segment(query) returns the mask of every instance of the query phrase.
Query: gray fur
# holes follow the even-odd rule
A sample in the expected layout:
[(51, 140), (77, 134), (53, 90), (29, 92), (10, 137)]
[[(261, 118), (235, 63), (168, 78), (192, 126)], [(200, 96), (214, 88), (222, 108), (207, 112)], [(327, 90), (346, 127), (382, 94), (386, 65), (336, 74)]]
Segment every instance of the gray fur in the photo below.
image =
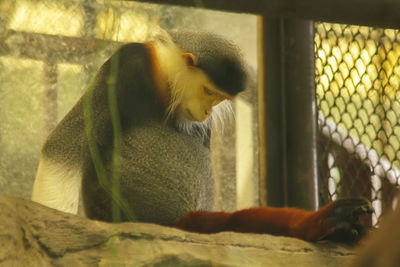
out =
[[(121, 194), (129, 204), (137, 220), (140, 221), (171, 225), (189, 211), (201, 209), (208, 210), (212, 209), (214, 197), (214, 181), (212, 174), (210, 159), (210, 150), (202, 144), (202, 139), (178, 132), (172, 127), (155, 120), (147, 123), (141, 127), (132, 128), (123, 135), (121, 171)], [(94, 168), (85, 170), (84, 177), (88, 178), (83, 182), (84, 200), (89, 217), (100, 220), (111, 221), (111, 199), (96, 182), (96, 178), (93, 174)], [(111, 150), (106, 155), (105, 162), (111, 162)], [(122, 220), (126, 220), (126, 215), (122, 209)], [(110, 170), (110, 165), (106, 165), (107, 170)]]

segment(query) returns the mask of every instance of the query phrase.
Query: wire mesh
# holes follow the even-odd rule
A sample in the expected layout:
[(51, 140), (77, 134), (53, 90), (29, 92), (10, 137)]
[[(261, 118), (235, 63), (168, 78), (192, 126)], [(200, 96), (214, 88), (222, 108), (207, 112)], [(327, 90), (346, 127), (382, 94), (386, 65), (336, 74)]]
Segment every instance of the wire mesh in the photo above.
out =
[(321, 200), (324, 204), (339, 197), (358, 196), (364, 197), (372, 201), (375, 211), (372, 217), (372, 223), (377, 224), (382, 214), (391, 209), (396, 202), (394, 195), (400, 181), (400, 45), (400, 34), (399, 30), (366, 27), (359, 26), (323, 23), (316, 23), (315, 46), (316, 61), (315, 65), (319, 131), (320, 181), (319, 191)]

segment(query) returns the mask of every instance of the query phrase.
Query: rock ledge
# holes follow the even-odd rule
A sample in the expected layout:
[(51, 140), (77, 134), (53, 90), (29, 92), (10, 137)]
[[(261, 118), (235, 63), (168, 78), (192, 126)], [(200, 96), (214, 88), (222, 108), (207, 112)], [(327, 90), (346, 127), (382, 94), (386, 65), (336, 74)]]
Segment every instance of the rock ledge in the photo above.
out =
[(61, 212), (24, 199), (0, 195), (0, 266), (143, 266), (294, 266), (298, 267), (323, 266), (343, 266), (354, 254), (353, 250), (349, 247), (327, 242), (323, 243), (309, 243), (298, 239), (265, 235), (232, 233), (228, 232), (209, 235), (190, 233), (176, 229), (152, 224), (138, 223), (129, 223), (113, 224), (89, 220), (82, 217)]

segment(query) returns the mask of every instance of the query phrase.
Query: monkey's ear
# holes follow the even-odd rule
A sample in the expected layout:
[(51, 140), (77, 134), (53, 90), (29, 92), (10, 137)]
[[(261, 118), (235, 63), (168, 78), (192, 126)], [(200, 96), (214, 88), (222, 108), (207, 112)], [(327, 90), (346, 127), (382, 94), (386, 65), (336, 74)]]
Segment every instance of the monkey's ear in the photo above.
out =
[(196, 57), (191, 53), (183, 53), (182, 56), (184, 59), (188, 67), (189, 66), (196, 66), (198, 62)]

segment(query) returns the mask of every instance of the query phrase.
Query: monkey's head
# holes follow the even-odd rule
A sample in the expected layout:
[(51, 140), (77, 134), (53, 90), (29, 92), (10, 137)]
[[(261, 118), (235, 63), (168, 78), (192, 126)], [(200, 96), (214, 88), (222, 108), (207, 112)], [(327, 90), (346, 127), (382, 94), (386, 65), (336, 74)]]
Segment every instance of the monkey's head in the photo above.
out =
[[(247, 75), (245, 65), (238, 48), (230, 42), (223, 38), (217, 35), (209, 33), (181, 32), (171, 32), (172, 42), (177, 45), (177, 50), (171, 54), (171, 46), (165, 45), (164, 48), (158, 48), (160, 59), (167, 76), (171, 94), (171, 98), (169, 106), (169, 112), (177, 112), (183, 115), (186, 119), (196, 122), (202, 122), (208, 119), (213, 112), (214, 107), (225, 100), (231, 100), (240, 92), (244, 90), (247, 82)], [(176, 52), (180, 54), (179, 59), (175, 60)]]

